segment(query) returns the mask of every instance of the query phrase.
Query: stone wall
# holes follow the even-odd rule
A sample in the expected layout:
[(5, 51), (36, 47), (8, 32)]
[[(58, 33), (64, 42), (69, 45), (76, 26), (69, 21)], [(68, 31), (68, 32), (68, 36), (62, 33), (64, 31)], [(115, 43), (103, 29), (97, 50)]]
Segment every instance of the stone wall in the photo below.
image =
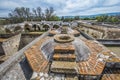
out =
[(107, 34), (107, 39), (120, 39), (120, 31), (111, 31), (111, 30), (107, 32), (108, 36)]
[(42, 34), (22, 34), (21, 37), (19, 48), (19, 51), (21, 49), (31, 42), (36, 38), (40, 36)]
[(0, 44), (0, 56), (3, 55), (4, 55), (4, 52), (1, 41)]
[(84, 27), (82, 27), (82, 31), (83, 31), (93, 37), (98, 39), (102, 39), (104, 35), (104, 32), (98, 31), (100, 30), (95, 30), (90, 28)]
[(39, 40), (45, 36), (48, 35), (48, 32), (45, 33), (39, 37), (34, 40), (19, 51), (11, 56), (10, 58), (0, 65), (0, 79), (3, 80), (28, 80), (24, 78), (26, 77), (25, 76), (23, 71), (19, 63), (25, 58), (24, 55), (24, 51), (25, 51)]
[(21, 34), (17, 34), (19, 35), (16, 35), (12, 37), (8, 38), (8, 40), (2, 43), (2, 46), (6, 55), (10, 55), (18, 51), (20, 39), (21, 38)]
[(81, 24), (80, 27), (81, 30), (93, 37), (97, 39), (120, 39), (120, 29), (118, 28), (110, 28), (102, 26), (94, 25), (85, 24)]
[[(8, 35), (4, 34), (6, 35), (1, 35), (4, 36), (4, 37), (8, 39), (4, 41), (3, 41), (0, 46), (1, 46), (1, 49), (2, 47), (4, 52), (0, 52), (3, 53), (6, 55), (8, 55), (8, 56), (13, 54), (18, 51), (20, 41), (21, 35), (22, 34), (17, 34), (11, 37), (10, 36), (12, 35)], [(9, 38), (7, 38), (7, 37), (8, 37)]]

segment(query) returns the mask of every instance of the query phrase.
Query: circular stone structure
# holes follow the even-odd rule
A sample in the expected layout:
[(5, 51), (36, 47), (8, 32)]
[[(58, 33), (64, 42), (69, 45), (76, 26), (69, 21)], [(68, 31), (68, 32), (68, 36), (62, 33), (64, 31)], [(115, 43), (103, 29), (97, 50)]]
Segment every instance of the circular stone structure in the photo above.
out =
[(72, 42), (74, 39), (74, 37), (70, 35), (66, 34), (58, 34), (60, 35), (55, 35), (54, 38), (55, 41), (61, 43), (65, 43)]

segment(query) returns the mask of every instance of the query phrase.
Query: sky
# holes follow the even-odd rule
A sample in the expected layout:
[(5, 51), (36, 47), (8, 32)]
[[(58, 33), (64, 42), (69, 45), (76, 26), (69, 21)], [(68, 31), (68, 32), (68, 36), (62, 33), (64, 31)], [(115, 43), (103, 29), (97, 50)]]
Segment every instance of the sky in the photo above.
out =
[(15, 9), (17, 7), (27, 7), (33, 9), (31, 8), (41, 7), (44, 12), (45, 10), (45, 8), (53, 7), (55, 10), (55, 14), (59, 16), (75, 16), (79, 15), (80, 16), (85, 15), (89, 15), (100, 14), (109, 13), (120, 12), (120, 0), (0, 0), (0, 17), (6, 17), (8, 16), (8, 12), (9, 13)]

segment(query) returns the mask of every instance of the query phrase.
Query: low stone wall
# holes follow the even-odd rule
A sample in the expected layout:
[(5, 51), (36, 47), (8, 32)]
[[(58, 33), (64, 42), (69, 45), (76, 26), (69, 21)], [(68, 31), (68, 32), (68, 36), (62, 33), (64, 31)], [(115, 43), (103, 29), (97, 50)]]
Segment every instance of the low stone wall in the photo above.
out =
[(97, 39), (97, 41), (98, 41), (102, 44), (106, 46), (120, 46), (120, 40), (116, 40), (108, 39)]
[(16, 35), (17, 34), (0, 34), (0, 38), (9, 38)]
[(5, 55), (11, 55), (18, 51), (20, 41), (21, 35), (22, 34), (18, 34), (18, 35), (13, 36), (7, 39), (7, 41), (4, 41), (2, 44), (2, 46), (4, 50)]
[(48, 32), (45, 33), (39, 37), (34, 40), (29, 44), (22, 49), (11, 56), (10, 58), (0, 65), (0, 79), (9, 71), (11, 71), (8, 69), (13, 69), (10, 67), (12, 67), (16, 64), (20, 62), (24, 57), (24, 51), (25, 51), (34, 44), (42, 38), (47, 35), (48, 35)]
[(84, 31), (86, 33), (97, 39), (120, 39), (120, 29), (118, 28), (110, 28), (102, 26), (96, 25), (95, 25), (81, 24), (80, 27), (80, 29)]
[(84, 31), (78, 30), (82, 36), (83, 36), (87, 39), (90, 40), (94, 40), (94, 38), (90, 36), (86, 33), (82, 32)]
[(41, 35), (42, 34), (22, 34), (21, 37), (19, 48), (19, 50), (26, 46), (28, 44)]
[(107, 68), (115, 68), (113, 69), (117, 68), (120, 68), (120, 62), (107, 62), (106, 65)]
[(116, 31), (111, 31), (113, 30), (107, 32), (108, 36), (107, 34), (107, 39), (120, 39), (120, 30)]

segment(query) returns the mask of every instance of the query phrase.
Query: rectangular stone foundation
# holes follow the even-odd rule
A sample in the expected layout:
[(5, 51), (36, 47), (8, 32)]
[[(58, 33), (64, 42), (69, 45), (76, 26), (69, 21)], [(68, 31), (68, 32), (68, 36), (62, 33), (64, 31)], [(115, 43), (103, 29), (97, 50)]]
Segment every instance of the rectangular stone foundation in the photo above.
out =
[(54, 48), (54, 52), (57, 53), (74, 53), (75, 49), (73, 45), (56, 45)]
[(76, 68), (76, 63), (75, 62), (71, 62), (59, 61), (53, 61), (51, 65), (51, 69), (50, 67), (51, 72), (60, 73), (74, 73), (72, 74), (76, 73), (75, 66)]
[(75, 61), (76, 59), (76, 58), (75, 54), (59, 54), (55, 53), (53, 56), (53, 60), (58, 61)]

